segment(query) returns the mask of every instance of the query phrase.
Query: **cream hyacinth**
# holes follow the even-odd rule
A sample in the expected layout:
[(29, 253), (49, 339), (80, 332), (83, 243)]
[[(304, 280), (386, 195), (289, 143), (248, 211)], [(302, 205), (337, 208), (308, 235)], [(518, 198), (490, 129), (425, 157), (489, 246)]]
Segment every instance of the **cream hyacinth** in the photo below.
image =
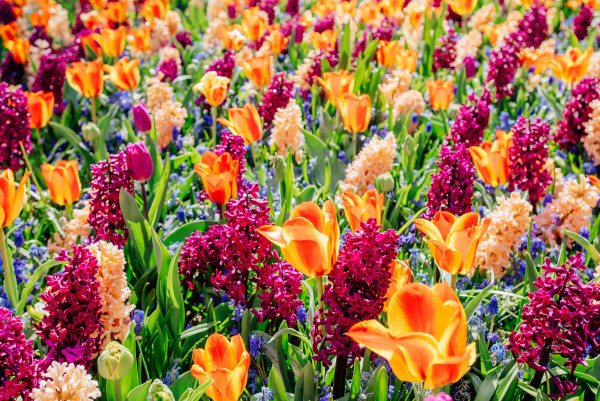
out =
[(467, 34), (462, 37), (462, 38), (458, 40), (455, 47), (456, 49), (456, 58), (452, 65), (455, 68), (460, 69), (462, 66), (464, 60), (468, 55), (475, 58), (478, 52), (479, 48), (482, 44), (482, 33), (476, 30), (472, 30)]
[(34, 401), (90, 401), (100, 397), (101, 393), (98, 388), (98, 384), (86, 370), (83, 366), (77, 366), (65, 363), (59, 364), (55, 360), (43, 375), (45, 379), (40, 381), (39, 387), (32, 390), (32, 397)]
[(88, 220), (90, 211), (89, 202), (85, 202), (83, 209), (73, 209), (73, 218), (67, 221), (66, 217), (62, 217), (60, 220), (64, 234), (64, 236), (58, 233), (54, 233), (54, 238), (48, 240), (47, 246), (50, 253), (57, 255), (63, 248), (70, 249), (72, 245), (87, 239), (89, 237), (90, 227)]
[(390, 132), (386, 137), (382, 139), (376, 136), (371, 138), (370, 142), (363, 147), (353, 162), (347, 167), (345, 172), (346, 176), (345, 180), (339, 184), (342, 191), (352, 191), (361, 196), (368, 190), (369, 186), (374, 185), (376, 178), (380, 175), (389, 172), (392, 166), (394, 158), (396, 155), (396, 139), (393, 133)]
[(156, 126), (157, 138), (157, 144), (162, 148), (167, 147), (172, 139), (173, 129), (174, 127), (179, 130), (183, 125), (187, 116), (187, 110), (178, 102), (173, 100), (173, 88), (167, 83), (161, 81), (163, 74), (159, 72), (158, 76), (148, 79), (147, 99), (146, 103), (149, 111), (153, 113)]
[(510, 266), (510, 254), (520, 244), (520, 237), (526, 234), (528, 230), (530, 222), (530, 215), (532, 211), (532, 205), (518, 194), (513, 192), (509, 198), (501, 197), (498, 200), (498, 206), (494, 211), (490, 213), (491, 223), (478, 246), (475, 266), (479, 266), (483, 270), (492, 271), (497, 278), (501, 278)]
[(473, 14), (469, 22), (472, 27), (476, 30), (480, 30), (484, 25), (486, 25), (494, 20), (496, 16), (496, 9), (494, 5), (490, 3), (482, 6)]
[(590, 157), (595, 165), (600, 165), (600, 100), (596, 99), (590, 105), (592, 111), (589, 116), (588, 120), (584, 123), (584, 127), (586, 134), (582, 139), (583, 146), (586, 152)]
[(113, 340), (124, 341), (130, 326), (130, 313), (135, 309), (135, 305), (129, 305), (128, 300), (131, 292), (127, 284), (127, 278), (124, 270), (126, 263), (123, 250), (113, 244), (103, 241), (99, 241), (88, 246), (88, 248), (96, 258), (99, 266), (97, 276), (100, 286), (99, 291), (102, 301), (102, 315), (101, 320), (103, 324), (101, 335), (102, 341), (101, 350)]
[(300, 160), (302, 156), (302, 147), (304, 144), (304, 136), (301, 130), (303, 126), (302, 117), (302, 111), (294, 99), (290, 99), (286, 107), (277, 111), (274, 117), (272, 130), (268, 145), (276, 145), (278, 154), (284, 156), (289, 148), (292, 155), (296, 156), (296, 160)]
[(63, 47), (67, 47), (73, 44), (74, 40), (71, 30), (68, 11), (59, 4), (55, 4), (51, 10), (51, 14), (48, 21), (48, 28), (47, 30), (50, 37), (55, 40), (60, 42)]

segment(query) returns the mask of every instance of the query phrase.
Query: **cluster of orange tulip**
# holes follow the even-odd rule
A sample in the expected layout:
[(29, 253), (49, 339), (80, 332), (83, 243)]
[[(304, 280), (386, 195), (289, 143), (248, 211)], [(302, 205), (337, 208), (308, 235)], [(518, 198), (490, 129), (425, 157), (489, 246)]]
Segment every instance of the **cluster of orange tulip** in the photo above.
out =
[(410, 73), (414, 73), (416, 69), (418, 57), (418, 53), (411, 49), (406, 48), (398, 41), (387, 41), (379, 40), (377, 51), (377, 60), (379, 64), (388, 67), (397, 67), (409, 71)]

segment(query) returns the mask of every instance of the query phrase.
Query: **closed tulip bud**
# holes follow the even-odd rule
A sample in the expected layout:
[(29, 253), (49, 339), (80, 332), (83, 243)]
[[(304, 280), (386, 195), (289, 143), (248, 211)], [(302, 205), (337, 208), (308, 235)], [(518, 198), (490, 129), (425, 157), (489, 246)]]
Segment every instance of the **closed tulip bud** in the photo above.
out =
[(276, 156), (274, 159), (273, 164), (274, 177), (278, 182), (282, 182), (285, 178), (286, 168), (286, 164), (284, 159), (280, 156)]
[(133, 106), (133, 114), (134, 124), (136, 128), (139, 132), (144, 133), (150, 131), (152, 127), (152, 120), (148, 110), (143, 100), (137, 104)]
[(174, 401), (174, 396), (172, 392), (167, 385), (163, 383), (160, 379), (155, 379), (150, 386), (148, 392), (148, 401)]
[(393, 190), (395, 186), (395, 183), (394, 179), (391, 174), (387, 173), (384, 174), (379, 176), (376, 180), (376, 185), (377, 185), (380, 192), (389, 192)]
[(126, 148), (126, 160), (128, 168), (132, 172), (132, 176), (135, 181), (144, 182), (152, 176), (153, 170), (153, 165), (151, 157), (145, 144), (141, 141), (133, 144), (128, 144)]
[(113, 341), (107, 345), (103, 352), (98, 358), (98, 373), (104, 378), (108, 380), (119, 380), (129, 373), (134, 363), (134, 357), (128, 349), (116, 341)]
[(98, 138), (100, 135), (100, 131), (96, 124), (92, 123), (87, 123), (83, 125), (82, 130), (83, 137), (86, 141), (91, 142)]
[(409, 158), (413, 155), (414, 151), (414, 141), (412, 137), (411, 136), (407, 136), (404, 142), (403, 147), (404, 158)]
[(191, 63), (186, 66), (186, 73), (189, 75), (195, 75), (198, 70), (198, 65), (194, 63)]

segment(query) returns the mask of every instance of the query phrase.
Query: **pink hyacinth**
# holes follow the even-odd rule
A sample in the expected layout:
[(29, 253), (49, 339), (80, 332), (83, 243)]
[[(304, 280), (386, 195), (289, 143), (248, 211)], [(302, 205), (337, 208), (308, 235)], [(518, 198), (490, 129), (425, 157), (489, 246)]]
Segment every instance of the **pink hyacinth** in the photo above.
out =
[(20, 143), (28, 154), (31, 150), (31, 132), (29, 124), (29, 115), (27, 102), (27, 98), (20, 88), (14, 90), (10, 89), (8, 83), (0, 82), (0, 116), (2, 123), (0, 126), (0, 168), (10, 168), (16, 171), (25, 165)]

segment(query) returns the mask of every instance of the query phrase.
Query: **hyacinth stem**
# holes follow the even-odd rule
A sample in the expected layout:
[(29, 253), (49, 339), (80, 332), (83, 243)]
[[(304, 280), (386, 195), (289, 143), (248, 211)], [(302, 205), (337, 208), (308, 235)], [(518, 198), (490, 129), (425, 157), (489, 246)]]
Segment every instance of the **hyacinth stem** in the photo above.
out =
[(12, 305), (16, 308), (18, 303), (17, 295), (16, 280), (14, 271), (12, 263), (9, 261), (6, 246), (6, 242), (4, 232), (4, 228), (0, 226), (0, 248), (5, 275), (4, 280), (4, 284), (8, 298)]
[[(319, 319), (322, 320), (324, 319), (324, 308), (323, 295), (324, 291), (323, 282), (323, 277), (321, 276), (316, 278), (317, 290), (318, 297), (319, 315)], [(325, 329), (324, 325), (320, 324), (319, 328), (323, 336), (325, 335)]]
[(145, 182), (141, 182), (141, 189), (143, 201), (144, 213), (144, 217), (145, 217), (148, 222), (149, 220), (148, 202), (147, 197), (146, 188)]
[(92, 121), (95, 125), (97, 121), (96, 106), (96, 98), (92, 97), (90, 98), (91, 106)]
[(451, 278), (451, 287), (454, 292), (456, 288), (457, 278), (458, 275), (457, 274), (453, 274)]
[(116, 379), (115, 381), (114, 379), (115, 397), (115, 401), (122, 401), (121, 390), (120, 379)]
[(336, 361), (335, 372), (333, 386), (333, 399), (341, 399), (344, 395), (346, 384), (347, 358), (348, 357), (344, 354), (337, 356)]
[[(547, 366), (550, 360), (551, 356), (552, 345), (553, 339), (547, 339), (544, 344), (542, 352), (538, 364), (541, 366)], [(530, 384), (535, 389), (539, 388), (542, 380), (546, 371), (537, 370)], [(524, 395), (523, 401), (533, 401), (535, 398), (528, 393)]]
[(217, 110), (216, 106), (211, 108), (212, 120), (212, 125), (211, 129), (212, 135), (212, 139), (211, 143), (213, 147), (216, 147), (216, 132), (217, 114)]

